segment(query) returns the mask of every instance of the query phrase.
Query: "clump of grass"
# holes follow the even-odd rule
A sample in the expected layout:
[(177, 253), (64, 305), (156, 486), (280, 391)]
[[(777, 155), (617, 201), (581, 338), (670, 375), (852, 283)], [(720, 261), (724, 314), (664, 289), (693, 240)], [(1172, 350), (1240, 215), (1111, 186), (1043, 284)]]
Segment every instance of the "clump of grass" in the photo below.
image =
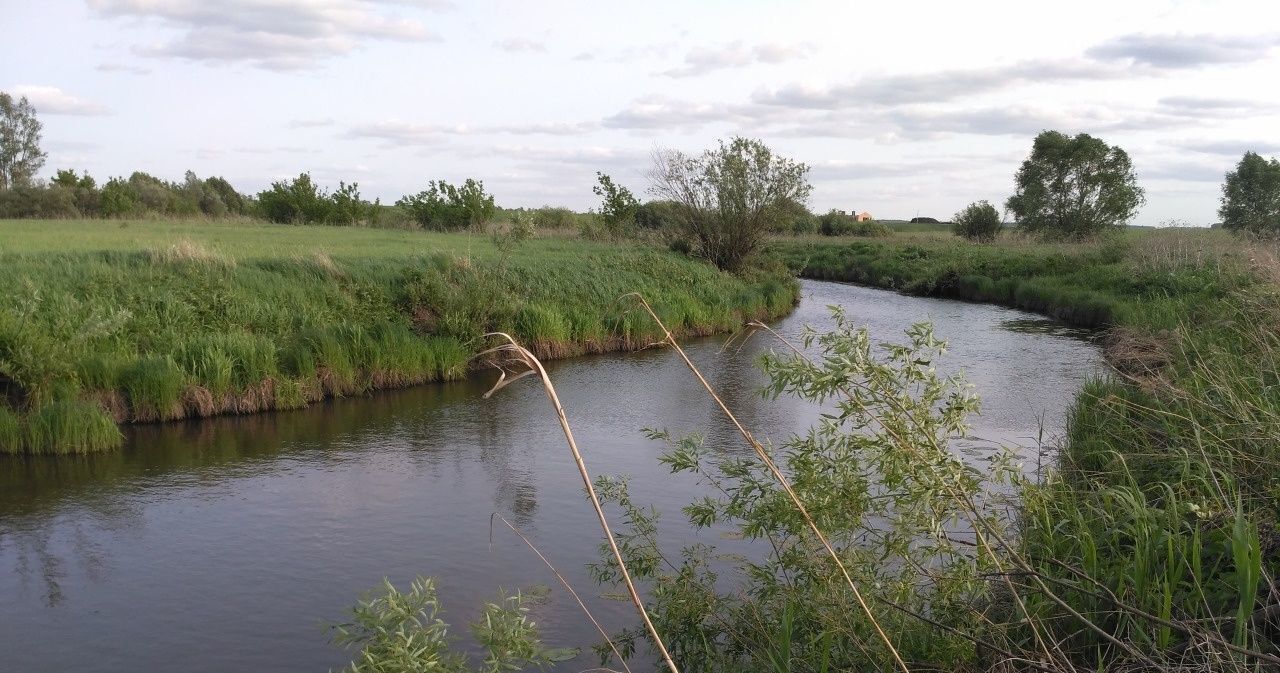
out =
[(21, 417), (6, 405), (0, 403), (0, 453), (19, 453), (23, 445), (22, 426)]
[(142, 422), (179, 419), (183, 412), (181, 398), (187, 383), (187, 375), (170, 357), (152, 356), (139, 360), (121, 373), (121, 384), (126, 394), (134, 419)]
[(164, 265), (188, 265), (200, 267), (224, 269), (233, 269), (236, 265), (235, 259), (212, 250), (201, 244), (188, 239), (181, 239), (166, 247), (147, 250), (147, 257), (153, 264)]
[(62, 400), (43, 405), (27, 415), (25, 448), (27, 453), (39, 454), (56, 453), (88, 453), (118, 447), (122, 440), (122, 436), (113, 419), (92, 403), (78, 400)]

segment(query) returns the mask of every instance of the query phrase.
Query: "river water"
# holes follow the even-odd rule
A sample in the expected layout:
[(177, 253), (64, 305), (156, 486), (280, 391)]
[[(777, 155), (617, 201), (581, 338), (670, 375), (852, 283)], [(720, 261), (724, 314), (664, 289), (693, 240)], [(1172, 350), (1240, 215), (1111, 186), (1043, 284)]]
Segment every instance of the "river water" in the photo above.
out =
[[(351, 655), (329, 645), (326, 625), (340, 621), (359, 595), (387, 577), (403, 587), (416, 575), (434, 576), (455, 634), (500, 587), (552, 586), (552, 593), (532, 611), (550, 645), (590, 645), (599, 637), (541, 563), (505, 528), (496, 529), (490, 545), (489, 514), (499, 511), (533, 539), (609, 626), (630, 625), (630, 604), (604, 597), (587, 579), (584, 564), (597, 558), (598, 528), (547, 400), (533, 380), (522, 381), (484, 400), (493, 373), (467, 380), (328, 402), (300, 411), (127, 428), (124, 449), (104, 456), (0, 460), (0, 670), (17, 672), (318, 671), (341, 668)], [(962, 369), (981, 397), (983, 413), (972, 423), (978, 439), (1024, 446), (1028, 469), (1035, 469), (1038, 445), (1060, 432), (1066, 410), (1084, 380), (1100, 370), (1100, 352), (1084, 333), (1005, 308), (911, 297), (849, 285), (806, 281), (798, 310), (775, 327), (785, 335), (797, 335), (803, 325), (830, 326), (827, 305), (839, 304), (877, 339), (901, 341), (909, 323), (928, 319), (951, 346), (941, 368)], [(700, 539), (680, 525), (680, 509), (700, 492), (692, 480), (671, 475), (655, 460), (664, 447), (643, 437), (642, 427), (665, 427), (676, 433), (702, 432), (725, 451), (747, 450), (672, 351), (653, 350), (550, 362), (548, 366), (592, 473), (632, 475), (632, 498), (664, 511), (663, 543), (680, 544)], [(769, 342), (759, 336), (726, 349), (722, 337), (691, 341), (686, 350), (729, 404), (759, 437), (779, 443), (814, 422), (820, 410), (791, 398), (768, 402), (758, 394), (764, 378), (753, 363)], [(595, 660), (586, 653), (564, 670), (586, 669)]]

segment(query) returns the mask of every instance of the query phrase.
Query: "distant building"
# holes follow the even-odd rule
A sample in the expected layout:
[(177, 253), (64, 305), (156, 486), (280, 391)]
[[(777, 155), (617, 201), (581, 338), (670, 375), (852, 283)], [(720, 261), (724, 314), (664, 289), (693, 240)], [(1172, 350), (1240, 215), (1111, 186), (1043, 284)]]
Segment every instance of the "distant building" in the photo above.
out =
[(871, 213), (864, 211), (853, 216), (854, 220), (859, 222), (870, 221), (874, 219)]

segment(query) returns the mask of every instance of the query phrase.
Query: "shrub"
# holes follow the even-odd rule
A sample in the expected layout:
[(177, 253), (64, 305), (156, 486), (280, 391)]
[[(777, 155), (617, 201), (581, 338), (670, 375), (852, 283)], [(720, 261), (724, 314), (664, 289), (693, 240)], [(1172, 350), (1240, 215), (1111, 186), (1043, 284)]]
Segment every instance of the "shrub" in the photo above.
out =
[(668, 230), (679, 224), (679, 204), (669, 200), (653, 200), (640, 205), (635, 212), (635, 223), (640, 229), (655, 230)]
[(854, 215), (845, 213), (837, 209), (833, 209), (827, 213), (817, 217), (815, 227), (818, 233), (827, 236), (841, 236), (882, 237), (891, 235), (892, 231), (887, 225), (873, 220), (859, 221)]
[(600, 217), (603, 223), (610, 233), (616, 236), (625, 232), (635, 224), (639, 203), (630, 190), (623, 186), (617, 185), (609, 175), (597, 171), (597, 184), (592, 187), (593, 193), (601, 197)]
[(456, 230), (483, 225), (494, 217), (496, 210), (493, 196), (485, 192), (483, 182), (468, 178), (459, 188), (442, 180), (428, 182), (428, 189), (413, 195), (402, 197), (395, 204), (406, 210), (422, 228), (443, 231)]
[(574, 227), (575, 214), (567, 208), (545, 206), (533, 212), (532, 219), (532, 225), (538, 229), (551, 230), (561, 230), (570, 229)]
[(277, 223), (301, 224), (325, 222), (329, 218), (331, 206), (326, 196), (315, 184), (308, 173), (303, 173), (290, 182), (281, 181), (273, 182), (270, 189), (260, 192), (257, 200), (260, 213), (264, 218)]
[(986, 242), (994, 240), (998, 234), (1001, 227), (1001, 219), (998, 210), (984, 199), (970, 204), (954, 216), (953, 234), (975, 241)]
[(678, 203), (678, 227), (685, 237), (697, 245), (698, 253), (721, 269), (739, 272), (757, 252), (768, 234), (793, 204), (806, 202), (811, 189), (807, 178), (809, 166), (774, 154), (765, 144), (757, 140), (737, 137), (695, 157), (676, 151), (658, 151), (651, 175), (651, 193)]

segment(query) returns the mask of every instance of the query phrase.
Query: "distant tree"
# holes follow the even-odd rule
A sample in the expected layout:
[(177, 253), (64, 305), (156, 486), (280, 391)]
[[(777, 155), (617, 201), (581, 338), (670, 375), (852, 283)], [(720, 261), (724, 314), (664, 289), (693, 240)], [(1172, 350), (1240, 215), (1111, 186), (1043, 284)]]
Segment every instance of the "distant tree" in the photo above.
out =
[(74, 170), (66, 169), (59, 169), (50, 183), (50, 189), (59, 189), (64, 190), (72, 197), (78, 216), (96, 216), (100, 214), (101, 197), (95, 181), (87, 172), (77, 175)]
[(631, 191), (624, 186), (617, 185), (610, 176), (601, 172), (597, 172), (597, 184), (592, 187), (593, 193), (602, 198), (600, 215), (607, 229), (613, 234), (617, 235), (631, 228), (635, 223), (636, 215), (641, 205)]
[(135, 214), (138, 210), (137, 198), (130, 184), (122, 178), (114, 177), (109, 179), (102, 189), (100, 211), (104, 217), (122, 217)]
[(16, 100), (9, 94), (0, 91), (0, 189), (29, 185), (44, 163), (46, 155), (40, 148), (42, 125), (36, 115), (36, 111), (25, 96)]
[(1056, 131), (1045, 131), (1036, 137), (1030, 157), (1024, 162), (1016, 175), (1017, 191), (1007, 202), (1007, 208), (1016, 218), (1020, 229), (1047, 237), (1085, 239), (1125, 225), (1145, 202), (1144, 190), (1138, 186), (1129, 156), (1121, 148), (1110, 146), (1098, 138), (1082, 133), (1073, 137)]
[[(204, 186), (205, 199), (216, 199), (222, 203), (228, 214), (241, 215), (247, 214), (249, 207), (249, 200), (243, 195), (236, 191), (228, 181), (220, 177), (210, 177), (205, 179)], [(205, 211), (208, 212), (215, 207), (210, 205)]]
[(340, 181), (339, 188), (329, 197), (332, 204), (328, 219), (328, 223), (342, 225), (356, 225), (367, 224), (373, 220), (381, 204), (376, 200), (372, 203), (362, 199), (359, 192), (357, 183), (346, 184)]
[(273, 182), (270, 189), (260, 192), (258, 196), (258, 206), (263, 217), (274, 222), (299, 224), (324, 222), (328, 218), (330, 206), (327, 196), (312, 180), (310, 174), (304, 172), (290, 182), (282, 181)]
[(958, 236), (981, 242), (988, 242), (996, 239), (1001, 227), (1001, 217), (997, 209), (986, 200), (982, 200), (968, 205), (953, 217), (953, 233)]
[(654, 157), (654, 166), (650, 174), (652, 194), (677, 203), (678, 226), (697, 252), (721, 269), (740, 271), (761, 246), (769, 231), (774, 229), (792, 203), (805, 204), (812, 189), (807, 179), (808, 165), (775, 155), (762, 141), (736, 137), (694, 157), (674, 150), (659, 150)]
[(1268, 160), (1253, 152), (1246, 152), (1234, 170), (1226, 174), (1223, 185), (1219, 213), (1224, 228), (1239, 232), (1271, 236), (1280, 235), (1280, 162), (1273, 158)]
[(936, 218), (930, 217), (925, 217), (920, 216), (914, 217), (909, 222), (915, 224), (920, 223), (924, 223), (939, 224), (940, 222)]
[(486, 192), (482, 181), (468, 179), (460, 186), (454, 186), (442, 180), (428, 182), (428, 189), (413, 195), (404, 196), (396, 202), (396, 206), (407, 212), (416, 223), (426, 229), (443, 230), (455, 230), (469, 227), (478, 228), (493, 219), (496, 212), (494, 197)]

